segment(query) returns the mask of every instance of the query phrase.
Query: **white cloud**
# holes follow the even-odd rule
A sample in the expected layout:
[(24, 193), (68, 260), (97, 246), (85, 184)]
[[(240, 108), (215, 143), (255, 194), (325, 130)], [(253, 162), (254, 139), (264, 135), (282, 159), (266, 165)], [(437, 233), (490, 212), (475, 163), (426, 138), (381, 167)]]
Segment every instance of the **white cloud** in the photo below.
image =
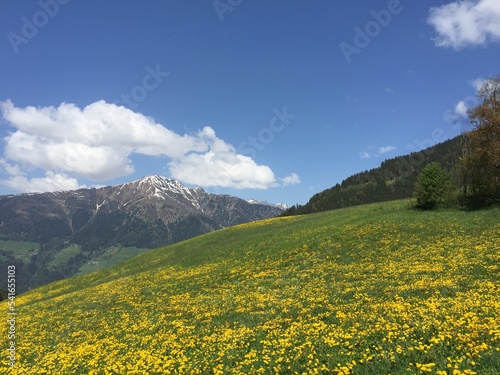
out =
[(467, 115), (468, 108), (466, 104), (463, 100), (460, 100), (457, 104), (454, 111), (456, 115), (460, 117), (461, 118), (468, 118), (468, 113)]
[(5, 138), (5, 157), (16, 162), (35, 168), (40, 168), (46, 170), (54, 170), (74, 173), (80, 176), (96, 181), (109, 179), (130, 174), (134, 170), (130, 161), (127, 157), (132, 151), (121, 146), (113, 147), (107, 145), (95, 146), (75, 141), (57, 140), (24, 133), (19, 130)]
[(464, 0), (454, 2), (438, 7), (431, 8), (429, 13), (428, 22), (434, 28), (438, 35), (434, 40), (436, 45), (440, 47), (450, 47), (457, 50), (462, 49), (468, 46), (481, 45), (500, 40), (500, 1), (496, 0)]
[(377, 157), (383, 154), (387, 153), (396, 149), (396, 147), (394, 146), (383, 146), (376, 149), (376, 152), (373, 152), (369, 151), (374, 149), (374, 147), (373, 146), (369, 146), (367, 151), (363, 151), (359, 153), (359, 155), (361, 159), (365, 159), (375, 157)]
[(478, 93), (480, 90), (487, 81), (486, 79), (479, 77), (475, 79), (469, 82), (473, 86)]
[(283, 185), (283, 186), (287, 186), (299, 184), (300, 182), (300, 178), (296, 173), (292, 173), (291, 175), (286, 177), (282, 179)]
[(191, 153), (175, 159), (168, 164), (173, 178), (191, 184), (205, 186), (213, 186), (230, 187), (239, 189), (246, 188), (250, 188), (265, 189), (269, 187), (276, 186), (275, 176), (271, 169), (267, 166), (261, 165), (257, 165), (250, 157), (238, 154), (233, 146), (216, 137), (215, 132), (210, 127), (206, 127), (197, 134), (208, 145), (209, 151), (202, 153)]
[(149, 155), (164, 155), (170, 157), (180, 157), (187, 151), (204, 151), (207, 147), (198, 139), (191, 136), (180, 136), (145, 116), (120, 106), (99, 101), (81, 109), (73, 104), (63, 103), (58, 107), (36, 107), (16, 108), (11, 101), (0, 103), (4, 119), (17, 130), (6, 138), (5, 158), (36, 168), (73, 173), (86, 178), (98, 181), (127, 175), (135, 171), (128, 156), (134, 153)]
[[(478, 104), (476, 96), (469, 95), (463, 99), (458, 101), (454, 108), (444, 113), (444, 119), (449, 122), (454, 123), (454, 128), (458, 129), (462, 126), (468, 123), (469, 118), (468, 114), (468, 110), (472, 108)], [(475, 89), (476, 93), (480, 90), (486, 81), (486, 80), (480, 77), (473, 80), (469, 81), (469, 84)]]
[(16, 176), (23, 175), (24, 173), (20, 167), (18, 166), (20, 165), (14, 165), (5, 160), (0, 158), (0, 168), (2, 169), (8, 174), (12, 176)]
[(76, 179), (64, 174), (55, 173), (48, 170), (44, 178), (32, 178), (30, 179), (22, 175), (14, 175), (3, 181), (3, 184), (19, 192), (45, 192), (61, 190), (73, 190), (85, 187), (80, 185)]
[[(74, 104), (63, 103), (57, 107), (32, 107), (16, 108), (11, 101), (0, 102), (0, 108), (3, 117), (15, 130), (4, 138), (5, 144), (2, 167), (11, 177), (4, 183), (20, 191), (56, 189), (71, 189), (79, 186), (77, 178), (85, 178), (94, 181), (104, 181), (131, 174), (135, 171), (130, 155), (137, 154), (166, 157), (172, 160), (168, 164), (172, 177), (184, 182), (204, 186), (264, 189), (278, 184), (273, 172), (268, 166), (258, 164), (249, 157), (238, 154), (233, 146), (218, 138), (212, 128), (206, 127), (194, 135), (180, 135), (157, 123), (151, 118), (121, 106), (100, 101), (91, 104), (81, 109)], [(26, 171), (31, 171), (41, 169), (47, 172), (45, 178), (29, 179)]]
[(397, 148), (394, 146), (383, 146), (378, 149), (378, 153), (381, 154), (383, 154), (394, 150)]

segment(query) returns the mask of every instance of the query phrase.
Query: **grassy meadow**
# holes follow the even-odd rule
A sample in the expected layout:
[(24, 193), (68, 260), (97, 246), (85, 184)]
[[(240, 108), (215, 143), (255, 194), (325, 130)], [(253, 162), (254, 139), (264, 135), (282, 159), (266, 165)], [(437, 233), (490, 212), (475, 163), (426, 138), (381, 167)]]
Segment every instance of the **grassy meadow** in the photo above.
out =
[[(427, 212), (410, 209), (410, 201), (398, 201), (336, 210), (317, 214), (272, 219), (236, 226), (194, 238), (187, 241), (148, 252), (106, 269), (41, 287), (16, 297), (16, 365), (8, 367), (7, 323), (2, 325), (3, 356), (0, 373), (17, 374), (388, 374), (488, 375), (500, 373), (500, 209), (469, 212), (446, 210)], [(7, 316), (7, 303), (2, 301), (0, 315)]]
[(78, 273), (79, 275), (99, 270), (119, 263), (125, 260), (150, 250), (150, 249), (141, 248), (133, 247), (113, 246), (108, 248), (107, 248), (105, 252), (92, 260), (88, 262), (79, 268)]
[[(30, 254), (35, 254), (40, 248), (40, 244), (33, 242), (20, 241), (0, 240), (0, 251), (5, 251), (11, 253), (15, 259), (19, 259), (25, 261), (29, 260)], [(6, 261), (6, 257), (4, 257)]]

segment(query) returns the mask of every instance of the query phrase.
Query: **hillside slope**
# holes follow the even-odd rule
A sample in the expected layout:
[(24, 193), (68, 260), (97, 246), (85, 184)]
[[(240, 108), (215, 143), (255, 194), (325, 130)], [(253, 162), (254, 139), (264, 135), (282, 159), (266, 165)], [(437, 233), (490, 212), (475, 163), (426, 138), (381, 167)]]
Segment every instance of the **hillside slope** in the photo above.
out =
[(0, 196), (0, 277), (5, 280), (7, 264), (15, 264), (21, 277), (18, 287), (22, 291), (56, 280), (104, 267), (145, 250), (181, 241), (208, 232), (233, 225), (276, 216), (282, 212), (282, 208), (268, 204), (250, 203), (235, 196), (210, 194), (200, 188), (187, 188), (178, 181), (159, 176), (149, 176), (125, 184), (94, 189), (84, 189), (36, 194), (24, 194), (12, 196)]
[(355, 174), (347, 178), (339, 184), (316, 194), (304, 205), (291, 206), (283, 215), (305, 214), (324, 211), (339, 208), (371, 203), (410, 198), (412, 197), (415, 189), (415, 184), (420, 173), (427, 164), (438, 161), (446, 171), (451, 171), (461, 155), (461, 135), (454, 138), (420, 151), (386, 160), (381, 163), (380, 167)]
[[(331, 211), (319, 214), (272, 219), (231, 227), (146, 253), (107, 269), (47, 285), (17, 297), (13, 313), (17, 312), (15, 349), (16, 365), (5, 373), (14, 374), (272, 374), (276, 373), (357, 374), (497, 374), (500, 367), (500, 301), (500, 236), (499, 209), (473, 212), (441, 211), (428, 213), (409, 209), (409, 202), (397, 201)], [(6, 347), (8, 325), (3, 323), (1, 336)], [(6, 317), (7, 307), (4, 301), (0, 313)], [(2, 357), (2, 366), (7, 366), (8, 358)]]

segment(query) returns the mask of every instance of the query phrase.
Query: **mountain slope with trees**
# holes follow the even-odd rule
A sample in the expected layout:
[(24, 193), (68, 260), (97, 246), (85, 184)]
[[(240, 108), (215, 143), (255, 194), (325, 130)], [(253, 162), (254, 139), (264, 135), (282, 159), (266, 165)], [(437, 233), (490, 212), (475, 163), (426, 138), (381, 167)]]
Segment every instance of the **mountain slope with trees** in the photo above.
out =
[(500, 77), (485, 80), (478, 94), (478, 104), (467, 111), (472, 126), (471, 130), (463, 134), (461, 152), (461, 156), (451, 175), (442, 170), (440, 164), (432, 163), (426, 166), (420, 175), (416, 186), (415, 195), (417, 199), (417, 207), (425, 209), (434, 209), (444, 205), (449, 206), (461, 206), (476, 209), (500, 204)]
[(177, 181), (158, 176), (150, 176), (122, 185), (71, 191), (62, 191), (38, 194), (24, 194), (12, 196), (0, 196), (0, 277), (6, 279), (7, 265), (15, 265), (19, 275), (18, 290), (22, 291), (56, 280), (102, 268), (146, 250), (170, 244), (219, 229), (251, 221), (278, 216), (284, 209), (274, 205), (259, 203), (250, 203), (234, 196), (210, 194), (199, 188), (187, 188)]
[(413, 196), (417, 180), (419, 175), (426, 165), (437, 161), (445, 171), (451, 172), (461, 156), (462, 135), (444, 142), (420, 151), (386, 160), (379, 167), (353, 175), (333, 187), (316, 194), (304, 205), (295, 205), (284, 211), (283, 216), (305, 214), (358, 205), (400, 199), (409, 198)]

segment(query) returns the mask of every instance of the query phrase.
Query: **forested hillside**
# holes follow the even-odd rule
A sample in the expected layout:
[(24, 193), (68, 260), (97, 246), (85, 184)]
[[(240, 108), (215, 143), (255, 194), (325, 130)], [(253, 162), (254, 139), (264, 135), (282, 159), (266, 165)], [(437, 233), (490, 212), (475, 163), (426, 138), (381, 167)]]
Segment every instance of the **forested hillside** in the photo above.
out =
[(384, 161), (380, 167), (353, 175), (331, 188), (314, 195), (305, 205), (296, 205), (291, 207), (283, 213), (284, 216), (311, 213), (363, 204), (408, 198), (412, 197), (417, 179), (423, 168), (431, 162), (438, 162), (444, 170), (451, 171), (461, 155), (461, 143), (462, 135), (423, 150)]

